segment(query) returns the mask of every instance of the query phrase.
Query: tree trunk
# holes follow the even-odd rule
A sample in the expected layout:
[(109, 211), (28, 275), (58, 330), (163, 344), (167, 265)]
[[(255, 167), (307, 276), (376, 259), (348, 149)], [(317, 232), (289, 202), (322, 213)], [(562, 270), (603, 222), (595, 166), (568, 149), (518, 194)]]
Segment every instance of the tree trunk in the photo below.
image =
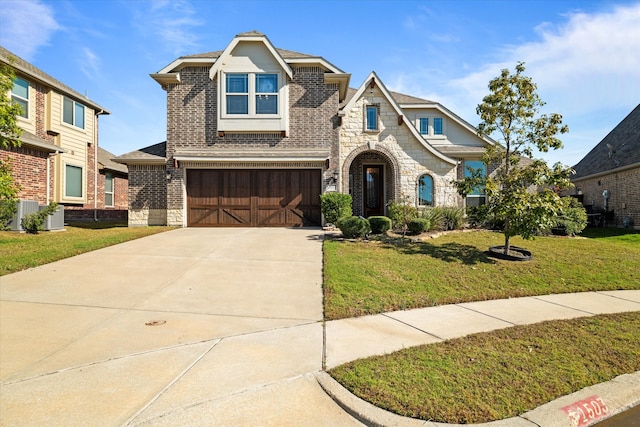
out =
[(503, 253), (506, 255), (508, 255), (510, 250), (510, 238), (509, 236), (505, 234), (505, 238), (504, 251)]

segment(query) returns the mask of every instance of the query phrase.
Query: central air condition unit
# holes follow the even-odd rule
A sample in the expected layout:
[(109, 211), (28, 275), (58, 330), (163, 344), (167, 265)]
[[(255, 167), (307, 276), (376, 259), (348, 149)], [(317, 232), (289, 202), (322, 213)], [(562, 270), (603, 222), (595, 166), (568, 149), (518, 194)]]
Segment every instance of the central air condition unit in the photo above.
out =
[(17, 203), (17, 210), (8, 225), (9, 229), (13, 231), (24, 231), (22, 226), (21, 221), (24, 216), (30, 214), (39, 212), (39, 206), (37, 201), (25, 200), (19, 200)]
[[(52, 215), (48, 215), (45, 219), (44, 230), (51, 231), (60, 230), (64, 229), (64, 206), (58, 205), (57, 209)], [(44, 209), (47, 206), (40, 206), (40, 210)]]

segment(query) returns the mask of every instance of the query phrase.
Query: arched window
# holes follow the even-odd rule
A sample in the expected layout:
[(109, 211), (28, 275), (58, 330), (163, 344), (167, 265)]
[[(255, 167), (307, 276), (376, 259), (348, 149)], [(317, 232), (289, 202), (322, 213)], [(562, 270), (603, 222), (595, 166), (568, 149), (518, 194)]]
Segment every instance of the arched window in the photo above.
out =
[(418, 181), (418, 206), (434, 206), (434, 193), (433, 178), (429, 175), (422, 175)]

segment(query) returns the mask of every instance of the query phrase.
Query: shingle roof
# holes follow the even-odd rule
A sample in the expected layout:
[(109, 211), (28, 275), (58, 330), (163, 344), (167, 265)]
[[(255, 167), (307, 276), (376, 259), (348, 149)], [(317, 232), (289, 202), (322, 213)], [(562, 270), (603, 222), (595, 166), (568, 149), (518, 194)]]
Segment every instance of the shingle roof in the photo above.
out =
[(572, 178), (573, 180), (584, 177), (635, 164), (640, 162), (640, 104), (624, 119), (577, 164), (573, 167), (576, 173)]
[(68, 95), (87, 105), (96, 110), (102, 110), (106, 114), (110, 114), (110, 112), (98, 104), (36, 67), (30, 63), (14, 54), (0, 45), (0, 61), (10, 65), (15, 69), (20, 72), (40, 81), (64, 94)]
[(133, 151), (114, 158), (113, 160), (118, 163), (162, 163), (166, 162), (166, 141)]
[[(404, 105), (409, 104), (432, 104), (436, 102), (429, 100), (408, 95), (392, 91), (388, 91), (393, 97), (396, 103)], [(341, 108), (348, 104), (352, 97), (354, 96), (358, 89), (354, 88), (348, 88), (347, 95), (344, 100), (340, 105), (340, 109)]]
[[(276, 50), (280, 55), (284, 59), (292, 59), (313, 58), (317, 58), (320, 56), (316, 56), (293, 51), (289, 50), (276, 48)], [(202, 58), (209, 58), (215, 60), (223, 53), (222, 49), (217, 51), (214, 51), (182, 56), (177, 59)]]
[(115, 155), (108, 151), (98, 146), (98, 161), (104, 169), (122, 173), (128, 173), (128, 169), (126, 165), (114, 162), (112, 159), (116, 157)]

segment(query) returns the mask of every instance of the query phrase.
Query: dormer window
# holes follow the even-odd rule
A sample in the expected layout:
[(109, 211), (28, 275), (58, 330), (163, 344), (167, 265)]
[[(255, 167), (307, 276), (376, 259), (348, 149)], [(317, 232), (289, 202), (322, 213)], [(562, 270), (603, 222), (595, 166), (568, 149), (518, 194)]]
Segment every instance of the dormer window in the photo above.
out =
[(231, 115), (278, 115), (278, 74), (274, 73), (230, 73), (225, 75), (226, 114)]
[(419, 131), (419, 133), (425, 137), (444, 137), (446, 131), (445, 126), (445, 122), (444, 118), (432, 115), (419, 115), (416, 119), (416, 125)]

